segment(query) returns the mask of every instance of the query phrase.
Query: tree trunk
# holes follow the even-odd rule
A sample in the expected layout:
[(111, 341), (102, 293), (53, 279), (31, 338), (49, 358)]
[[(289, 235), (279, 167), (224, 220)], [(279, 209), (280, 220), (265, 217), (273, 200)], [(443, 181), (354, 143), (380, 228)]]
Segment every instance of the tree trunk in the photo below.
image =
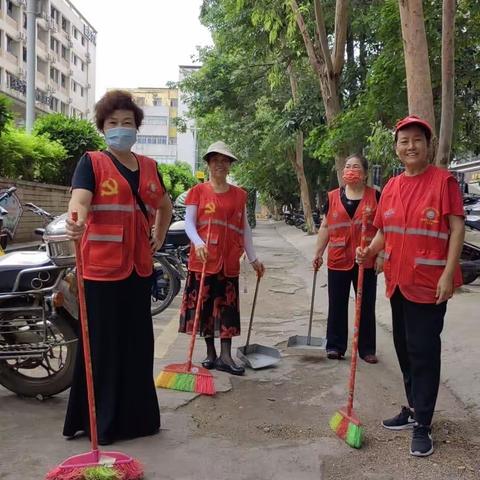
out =
[(303, 155), (304, 143), (303, 132), (299, 131), (297, 135), (295, 150), (289, 153), (289, 158), (296, 173), (300, 189), (300, 195), (308, 234), (316, 233), (315, 225), (313, 220), (311, 204), (308, 184), (305, 176), (303, 160)]
[(447, 169), (450, 159), (453, 132), (454, 110), (454, 85), (455, 67), (454, 56), (455, 52), (454, 45), (456, 0), (443, 0), (442, 27), (442, 99), (441, 122), (438, 147), (436, 158), (436, 165)]
[[(330, 52), (322, 6), (320, 0), (314, 0), (315, 18), (315, 41), (309, 35), (303, 15), (296, 0), (290, 0), (290, 4), (305, 45), (311, 66), (319, 82), (322, 98), (324, 105), (327, 123), (329, 126), (341, 111), (341, 104), (338, 86), (339, 79), (343, 69), (348, 20), (348, 0), (336, 0), (334, 45), (333, 46), (333, 53)], [(342, 172), (345, 161), (345, 156), (335, 156), (335, 166), (340, 183), (342, 180)]]
[(423, 11), (422, 0), (399, 0), (406, 72), (407, 82), (409, 114), (415, 114), (428, 121), (432, 127), (435, 136), (435, 122), (428, 50)]
[[(304, 140), (303, 133), (300, 129), (297, 134), (295, 150), (295, 153), (290, 155), (290, 159), (297, 176), (298, 181), (300, 188), (300, 193), (307, 230), (308, 234), (312, 234), (316, 231), (312, 213), (309, 189), (305, 175), (303, 158)], [(292, 97), (295, 105), (298, 103), (298, 84), (292, 64), (290, 63), (287, 68), (289, 74)]]

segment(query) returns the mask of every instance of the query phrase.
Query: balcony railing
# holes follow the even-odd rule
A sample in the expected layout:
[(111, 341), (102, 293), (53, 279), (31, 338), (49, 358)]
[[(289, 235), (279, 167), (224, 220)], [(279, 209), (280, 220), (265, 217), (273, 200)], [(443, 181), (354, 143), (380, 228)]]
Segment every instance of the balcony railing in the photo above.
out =
[[(8, 80), (8, 84), (9, 88), (25, 96), (26, 94), (26, 89), (27, 85), (25, 81), (15, 76), (10, 74)], [(36, 101), (48, 106), (51, 108), (52, 106), (53, 97), (49, 94), (37, 88), (35, 98), (36, 96)]]

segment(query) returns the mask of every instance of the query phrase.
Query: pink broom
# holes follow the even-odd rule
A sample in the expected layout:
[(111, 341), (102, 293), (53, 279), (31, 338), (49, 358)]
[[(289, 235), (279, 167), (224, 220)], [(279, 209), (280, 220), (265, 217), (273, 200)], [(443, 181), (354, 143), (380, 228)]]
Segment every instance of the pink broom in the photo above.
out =
[[(142, 465), (137, 460), (125, 454), (114, 451), (100, 451), (98, 447), (98, 441), (93, 376), (88, 328), (87, 312), (84, 289), (82, 255), (80, 244), (77, 240), (75, 243), (79, 305), (80, 309), (80, 320), (83, 345), (88, 401), (90, 428), (91, 448), (90, 452), (73, 456), (69, 458), (46, 475), (45, 480), (139, 480), (144, 478)], [(72, 212), (72, 220), (76, 222), (78, 218), (77, 212)]]

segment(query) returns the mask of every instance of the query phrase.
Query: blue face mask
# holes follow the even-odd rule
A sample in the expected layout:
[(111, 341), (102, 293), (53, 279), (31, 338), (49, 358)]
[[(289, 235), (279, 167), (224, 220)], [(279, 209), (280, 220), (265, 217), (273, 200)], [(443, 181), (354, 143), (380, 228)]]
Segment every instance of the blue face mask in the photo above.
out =
[(137, 138), (137, 132), (135, 128), (123, 127), (116, 127), (107, 130), (104, 132), (105, 136), (105, 140), (108, 146), (114, 150), (123, 151), (129, 151), (136, 142)]

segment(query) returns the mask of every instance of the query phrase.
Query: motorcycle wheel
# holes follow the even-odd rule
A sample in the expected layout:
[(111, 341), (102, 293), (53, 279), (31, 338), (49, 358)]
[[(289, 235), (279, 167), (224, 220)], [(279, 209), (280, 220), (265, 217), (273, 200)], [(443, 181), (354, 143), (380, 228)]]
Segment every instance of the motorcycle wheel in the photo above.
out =
[(151, 312), (152, 316), (159, 314), (167, 308), (172, 302), (181, 287), (175, 283), (180, 283), (171, 266), (165, 259), (160, 257), (154, 259), (154, 269), (152, 281), (151, 300)]
[[(70, 342), (53, 348), (41, 359), (26, 361), (20, 364), (16, 361), (8, 360), (0, 360), (0, 384), (9, 390), (21, 396), (42, 398), (53, 396), (62, 392), (69, 388), (72, 381), (78, 345), (77, 338), (73, 328), (65, 317), (65, 313), (58, 311), (56, 316), (49, 319), (50, 323), (49, 335), (54, 336), (61, 342)], [(41, 371), (46, 371), (47, 376), (41, 376)], [(26, 367), (22, 369), (22, 364)]]

